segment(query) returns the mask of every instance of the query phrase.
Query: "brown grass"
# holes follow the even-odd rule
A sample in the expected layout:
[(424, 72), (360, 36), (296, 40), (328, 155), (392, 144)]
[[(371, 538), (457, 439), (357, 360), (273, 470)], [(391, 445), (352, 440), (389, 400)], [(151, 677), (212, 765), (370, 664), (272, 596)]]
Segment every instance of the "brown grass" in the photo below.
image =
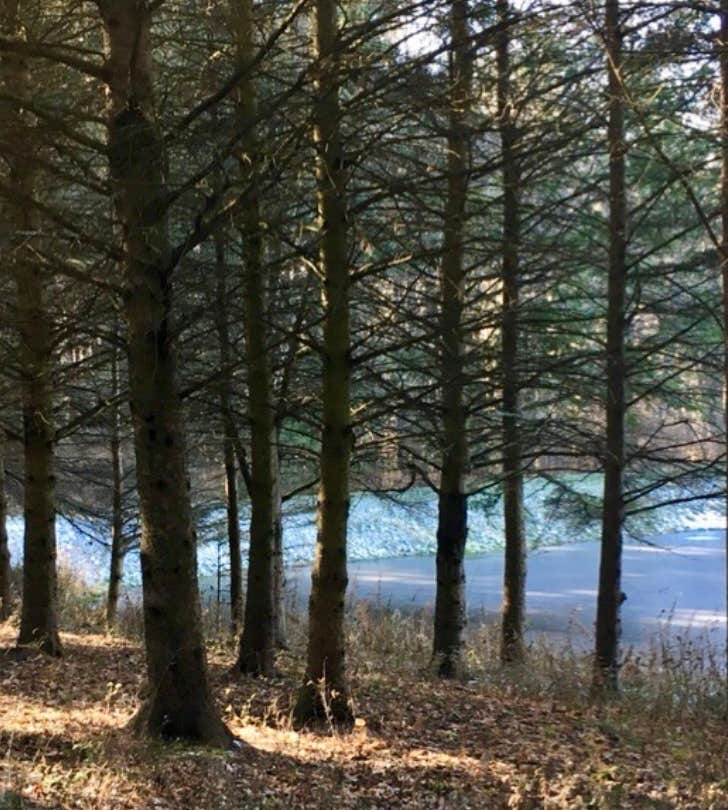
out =
[[(473, 632), (468, 657), (469, 677), (447, 684), (428, 675), (429, 618), (357, 606), (350, 619), (351, 678), (358, 720), (354, 731), (346, 735), (327, 730), (296, 732), (290, 724), (287, 701), (299, 682), (303, 637), (301, 624), (294, 624), (291, 651), (280, 656), (280, 678), (264, 681), (234, 678), (228, 673), (234, 650), (224, 638), (210, 644), (210, 662), (214, 689), (227, 722), (245, 745), (229, 754), (137, 741), (124, 729), (143, 681), (143, 656), (137, 641), (92, 632), (63, 634), (67, 657), (58, 661), (35, 656), (19, 661), (0, 656), (0, 809), (11, 793), (22, 796), (27, 808), (159, 809), (278, 808), (659, 808), (728, 808), (728, 738), (723, 718), (720, 672), (698, 647), (681, 646), (682, 663), (665, 666), (664, 647), (624, 668), (625, 692), (620, 700), (597, 706), (588, 701), (589, 660), (540, 645), (533, 647), (527, 669), (505, 672), (496, 664), (494, 631), (482, 628)], [(0, 647), (11, 647), (16, 628), (0, 625)]]

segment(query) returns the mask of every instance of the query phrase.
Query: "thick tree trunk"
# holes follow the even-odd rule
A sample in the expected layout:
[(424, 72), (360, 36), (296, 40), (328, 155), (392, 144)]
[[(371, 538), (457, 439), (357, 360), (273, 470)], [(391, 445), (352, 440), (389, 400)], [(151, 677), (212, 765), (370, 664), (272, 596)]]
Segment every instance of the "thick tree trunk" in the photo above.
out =
[(215, 237), (216, 259), (216, 321), (220, 353), (221, 376), (219, 393), (223, 432), (223, 458), (224, 468), (228, 546), (230, 565), (229, 580), (231, 619), (231, 633), (236, 637), (242, 628), (242, 562), (235, 449), (236, 431), (230, 399), (232, 386), (230, 342), (228, 323), (227, 294), (227, 269), (223, 239), (221, 235)]
[(625, 139), (624, 128), (625, 95), (622, 77), (622, 36), (620, 28), (618, 0), (606, 0), (606, 40), (609, 98), (608, 144), (609, 152), (609, 260), (607, 326), (606, 453), (604, 463), (604, 493), (602, 523), (601, 555), (596, 627), (595, 688), (616, 689), (618, 680), (619, 616), (622, 597), (621, 584), (622, 534), (624, 514), (623, 489), (625, 399), (625, 317), (626, 239)]
[(518, 136), (511, 99), (510, 76), (510, 31), (506, 24), (510, 18), (509, 0), (497, 0), (498, 21), (504, 26), (498, 35), (497, 48), (498, 80), (497, 84), (498, 108), (503, 164), (503, 227), (502, 272), (503, 298), (502, 311), (503, 445), (505, 560), (502, 617), (501, 660), (505, 663), (521, 662), (525, 656), (523, 640), (525, 608), (526, 554), (520, 413), (519, 356), (519, 307), (520, 175), (517, 152)]
[[(112, 472), (112, 529), (109, 580), (107, 594), (106, 617), (107, 628), (112, 629), (116, 624), (120, 591), (123, 575), (124, 552), (122, 499), (123, 481), (123, 460), (121, 446), (120, 423), (120, 407), (115, 400), (111, 415), (111, 434), (110, 449)], [(119, 392), (118, 365), (117, 350), (114, 346), (112, 358), (112, 399), (116, 400)]]
[(7, 501), (5, 485), (5, 472), (3, 447), (4, 443), (0, 437), (0, 621), (6, 620), (12, 614), (11, 575), (11, 564), (6, 523), (7, 517)]
[(314, 104), (314, 136), (317, 159), (318, 211), (321, 234), (320, 261), (324, 282), (324, 344), (322, 401), (323, 417), (318, 504), (318, 530), (310, 596), (306, 680), (298, 695), (294, 716), (299, 722), (324, 717), (346, 724), (352, 720), (345, 669), (345, 598), (348, 581), (346, 548), (349, 505), (349, 475), (353, 439), (350, 400), (350, 279), (348, 263), (348, 233), (346, 195), (346, 174), (340, 128), (341, 114), (338, 91), (340, 60), (338, 36), (337, 7), (335, 0), (316, 0), (314, 28), (316, 67), (316, 90)]
[[(251, 510), (250, 543), (245, 611), (237, 665), (241, 672), (253, 675), (270, 675), (274, 671), (275, 647), (274, 556), (277, 478), (275, 417), (273, 405), (271, 364), (267, 342), (267, 313), (263, 259), (263, 236), (258, 199), (253, 190), (251, 199), (242, 212), (239, 223), (242, 243), (245, 302), (244, 318), (251, 436)], [(259, 150), (254, 125), (257, 109), (254, 83), (249, 76), (240, 83), (238, 90), (238, 122), (242, 133), (239, 159), (242, 177), (254, 189), (259, 161)], [(252, 0), (233, 0), (233, 26), (235, 31), (238, 63), (247, 64), (254, 55)]]
[(464, 236), (471, 146), (467, 120), (472, 100), (472, 45), (469, 32), (467, 0), (452, 0), (450, 22), (451, 45), (448, 150), (448, 186), (444, 223), (443, 254), (440, 271), (441, 315), (441, 351), (442, 429), (443, 455), (438, 510), (437, 551), (436, 565), (437, 571), (433, 659), (440, 675), (447, 678), (458, 670), (466, 620), (464, 557), (467, 534), (467, 501), (465, 482), (468, 465), (467, 416), (464, 401), (464, 360), (463, 317), (465, 275), (464, 262)]
[[(720, 183), (721, 237), (719, 256), (722, 289), (724, 358), (724, 423), (728, 438), (728, 0), (720, 0), (719, 57), (721, 84), (720, 109), (721, 175)], [(728, 632), (728, 528), (725, 541), (726, 553), (726, 626)], [(726, 645), (726, 712), (728, 715), (728, 639)], [(728, 486), (728, 453), (726, 459), (725, 481)], [(726, 513), (728, 514), (728, 487), (727, 489)]]
[[(52, 335), (45, 291), (46, 282), (26, 247), (30, 235), (39, 231), (32, 206), (7, 202), (3, 212), (7, 234), (5, 258), (15, 279), (24, 435), (24, 536), (23, 589), (19, 644), (36, 644), (50, 655), (60, 655), (62, 650), (58, 633), (56, 563), (54, 451), (55, 447), (52, 392)], [(6, 157), (9, 167), (9, 183), (16, 188), (21, 199), (33, 197), (35, 177), (32, 129), (23, 112), (4, 104), (2, 114), (4, 131), (13, 133), (13, 152)], [(29, 71), (22, 58), (4, 51), (0, 64), (4, 88), (11, 97), (22, 99), (30, 96), (32, 91)], [(18, 0), (4, 0), (1, 7), (3, 33), (9, 37), (19, 36)]]
[(106, 36), (107, 68), (109, 72), (109, 156), (118, 217), (123, 225), (126, 257), (124, 272), (130, 397), (142, 522), (141, 553), (144, 615), (149, 695), (133, 721), (137, 731), (167, 739), (182, 738), (228, 748), (233, 739), (218, 714), (209, 689), (198, 593), (195, 534), (192, 522), (179, 398), (176, 384), (175, 349), (171, 333), (171, 268), (167, 265), (169, 249), (166, 218), (160, 207), (165, 185), (163, 144), (154, 117), (152, 91), (151, 16), (148, 3), (140, 0), (102, 0), (100, 8)]
[(19, 644), (38, 644), (43, 651), (53, 655), (60, 655), (62, 651), (58, 634), (57, 609), (54, 448), (55, 444), (51, 384), (52, 362), (51, 338), (43, 292), (43, 282), (37, 269), (20, 262), (15, 268), (17, 293), (23, 403), (24, 443), (24, 539), (23, 592)]

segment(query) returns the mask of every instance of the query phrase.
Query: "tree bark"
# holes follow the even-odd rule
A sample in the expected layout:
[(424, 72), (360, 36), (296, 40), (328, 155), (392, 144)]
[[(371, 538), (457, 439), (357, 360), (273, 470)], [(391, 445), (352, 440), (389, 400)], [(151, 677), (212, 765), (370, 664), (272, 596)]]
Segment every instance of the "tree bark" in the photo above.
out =
[(350, 398), (350, 278), (348, 262), (348, 232), (345, 164), (340, 127), (341, 113), (339, 98), (340, 49), (336, 0), (315, 0), (314, 43), (316, 61), (316, 84), (314, 104), (314, 139), (316, 151), (319, 226), (321, 234), (320, 263), (323, 278), (324, 328), (322, 405), (323, 417), (318, 504), (318, 530), (309, 604), (309, 626), (305, 683), (299, 692), (294, 714), (299, 723), (322, 717), (347, 725), (352, 719), (345, 668), (345, 595), (348, 582), (347, 565), (347, 529), (349, 506), (349, 474), (353, 440)]
[(0, 438), (0, 621), (4, 621), (9, 618), (12, 613), (11, 576), (11, 564), (6, 523), (7, 519), (7, 499), (5, 485), (4, 442)]
[[(282, 497), (279, 466), (279, 456), (277, 451), (274, 458), (277, 469), (275, 477), (276, 483), (276, 490), (274, 494), (274, 534), (273, 557), (273, 569), (274, 585), (273, 589), (275, 634), (275, 644), (278, 649), (288, 649), (288, 642), (287, 621), (285, 599), (286, 580), (285, 575), (285, 564), (283, 544)], [(276, 426), (276, 449), (278, 446), (278, 430)]]
[(23, 592), (19, 644), (38, 644), (43, 651), (56, 656), (63, 654), (58, 631), (57, 606), (55, 508), (54, 436), (51, 376), (52, 370), (52, 354), (50, 329), (43, 291), (43, 282), (38, 269), (16, 259), (16, 279), (23, 403), (24, 445), (24, 537)]
[(253, 675), (270, 675), (274, 672), (276, 637), (276, 613), (274, 560), (276, 534), (278, 475), (276, 433), (272, 394), (272, 378), (267, 346), (265, 342), (266, 332), (261, 313), (265, 313), (265, 306), (261, 268), (258, 262), (249, 261), (246, 267), (245, 330), (249, 385), (249, 404), (251, 439), (251, 508), (250, 545), (244, 627), (240, 642), (238, 665), (242, 672)]
[(465, 480), (468, 466), (467, 417), (464, 401), (464, 358), (463, 317), (465, 274), (464, 261), (464, 240), (471, 146), (467, 121), (472, 101), (472, 44), (469, 33), (467, 0), (452, 0), (450, 11), (450, 34), (451, 40), (448, 151), (448, 186), (444, 220), (443, 253), (440, 270), (441, 337), (440, 348), (440, 372), (442, 399), (442, 429), (443, 455), (439, 494), (436, 567), (437, 575), (433, 653), (433, 662), (442, 677), (451, 677), (458, 671), (466, 618), (464, 556), (467, 534), (467, 498)]
[[(271, 366), (267, 336), (267, 312), (263, 258), (263, 238), (259, 201), (254, 190), (261, 156), (254, 125), (257, 110), (255, 87), (251, 77), (246, 75), (238, 87), (237, 110), (241, 135), (239, 161), (242, 179), (251, 186), (252, 194), (239, 219), (243, 254), (245, 347), (248, 370), (249, 411), (251, 435), (251, 509), (250, 544), (245, 612), (237, 664), (240, 671), (247, 674), (267, 676), (273, 674), (275, 662), (275, 639), (274, 558), (277, 476), (277, 454)], [(246, 65), (254, 56), (252, 0), (233, 0), (232, 5), (238, 64)]]
[(165, 188), (163, 143), (156, 123), (153, 102), (149, 4), (143, 0), (102, 0), (99, 5), (104, 27), (110, 90), (108, 116), (110, 166), (117, 213), (124, 231), (125, 262), (124, 271), (130, 397), (141, 512), (141, 553), (144, 615), (149, 693), (132, 724), (138, 732), (166, 739), (180, 738), (228, 748), (233, 738), (217, 713), (208, 685), (206, 657), (201, 621), (196, 558), (196, 539), (191, 516), (180, 402), (176, 383), (175, 348), (171, 332), (171, 274), (166, 216), (161, 203)]
[(625, 295), (626, 273), (626, 206), (624, 117), (626, 101), (622, 75), (622, 36), (619, 18), (619, 0), (606, 0), (605, 36), (608, 74), (609, 112), (607, 139), (609, 154), (609, 251), (607, 329), (606, 452), (604, 463), (604, 490), (600, 565), (596, 628), (596, 646), (594, 684), (596, 689), (615, 690), (618, 684), (618, 658), (620, 627), (622, 540), (624, 513), (623, 490), (625, 400)]
[(230, 629), (232, 637), (237, 638), (242, 626), (242, 605), (243, 601), (242, 586), (242, 565), (241, 542), (239, 515), (239, 501), (237, 479), (237, 470), (234, 451), (231, 443), (226, 435), (224, 439), (224, 464), (227, 532), (228, 538), (229, 567)]
[[(720, 181), (721, 233), (719, 257), (722, 288), (724, 360), (724, 423), (728, 440), (728, 0), (720, 0), (719, 56), (720, 74), (721, 84), (720, 109), (721, 176)], [(728, 632), (728, 529), (725, 537), (726, 557), (726, 626)], [(728, 642), (726, 648), (726, 676), (727, 680), (726, 699), (726, 712), (728, 716)], [(725, 480), (728, 485), (728, 453), (726, 457)], [(726, 505), (728, 510), (728, 487)]]
[(508, 0), (497, 0), (498, 19), (502, 26), (497, 39), (497, 85), (498, 109), (503, 165), (502, 324), (501, 328), (503, 389), (503, 450), (505, 554), (501, 644), (501, 660), (505, 663), (517, 663), (524, 659), (523, 641), (525, 608), (526, 554), (520, 413), (519, 354), (519, 312), (520, 170), (517, 153), (518, 135), (511, 98), (510, 55), (510, 31), (507, 24), (511, 15)]
[(120, 423), (120, 406), (116, 401), (119, 392), (118, 365), (117, 350), (114, 346), (112, 358), (112, 398), (114, 402), (111, 414), (111, 434), (110, 449), (112, 472), (112, 531), (109, 580), (107, 594), (106, 624), (108, 629), (112, 629), (116, 624), (121, 583), (123, 578), (123, 566), (125, 553), (123, 535), (122, 491), (123, 487), (123, 460), (121, 446)]
[(236, 430), (231, 404), (232, 385), (230, 341), (228, 323), (227, 294), (227, 270), (224, 245), (222, 235), (218, 234), (215, 239), (216, 259), (216, 321), (220, 354), (221, 377), (219, 397), (223, 431), (223, 458), (224, 468), (228, 546), (230, 565), (229, 582), (231, 617), (231, 634), (236, 637), (242, 628), (243, 597), (242, 592), (242, 562), (235, 447)]
[[(58, 633), (55, 513), (55, 432), (53, 424), (53, 399), (52, 378), (53, 360), (52, 333), (45, 291), (46, 281), (28, 249), (28, 242), (39, 230), (33, 206), (7, 202), (3, 214), (7, 231), (6, 258), (15, 280), (24, 436), (24, 544), (22, 608), (18, 644), (37, 644), (44, 652), (57, 656), (63, 653)], [(6, 157), (9, 168), (9, 182), (17, 190), (19, 199), (32, 199), (35, 185), (34, 141), (31, 123), (23, 111), (9, 105), (2, 105), (3, 130), (13, 133), (13, 152)], [(3, 52), (0, 64), (3, 85), (9, 96), (20, 99), (29, 98), (32, 92), (30, 73), (21, 55)], [(9, 38), (21, 36), (17, 0), (4, 0), (1, 7), (3, 34)]]

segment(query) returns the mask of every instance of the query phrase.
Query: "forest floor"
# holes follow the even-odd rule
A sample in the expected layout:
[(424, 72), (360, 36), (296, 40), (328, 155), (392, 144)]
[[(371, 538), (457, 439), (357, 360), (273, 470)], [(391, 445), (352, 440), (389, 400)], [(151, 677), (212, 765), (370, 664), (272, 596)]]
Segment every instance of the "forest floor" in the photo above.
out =
[(0, 810), (63, 808), (220, 810), (224, 808), (478, 808), (728, 808), (728, 736), (721, 706), (719, 667), (697, 649), (662, 650), (663, 659), (628, 660), (623, 669), (624, 690), (621, 699), (595, 705), (588, 698), (588, 660), (571, 653), (535, 646), (528, 669), (506, 672), (497, 666), (497, 638), (483, 627), (474, 632), (468, 656), (469, 677), (446, 683), (433, 678), (427, 672), (429, 617), (405, 617), (359, 605), (350, 620), (350, 675), (357, 719), (354, 730), (345, 734), (329, 729), (294, 731), (286, 706), (300, 679), (302, 627), (293, 626), (291, 650), (280, 657), (280, 676), (265, 682), (231, 676), (232, 647), (222, 642), (210, 645), (209, 657), (214, 690), (225, 719), (242, 744), (239, 749), (225, 753), (139, 741), (125, 729), (143, 682), (144, 656), (138, 641), (89, 631), (63, 635), (66, 657), (57, 661), (36, 654), (19, 661), (1, 653), (13, 645), (16, 628), (0, 624)]

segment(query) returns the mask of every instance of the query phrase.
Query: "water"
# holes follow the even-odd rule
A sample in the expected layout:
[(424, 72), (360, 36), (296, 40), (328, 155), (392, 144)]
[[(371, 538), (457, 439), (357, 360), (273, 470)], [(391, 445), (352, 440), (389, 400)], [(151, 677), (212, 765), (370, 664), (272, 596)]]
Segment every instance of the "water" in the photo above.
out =
[[(437, 497), (429, 488), (419, 487), (400, 495), (384, 496), (358, 492), (352, 499), (349, 522), (348, 557), (353, 561), (433, 555), (436, 550)], [(558, 482), (538, 477), (529, 478), (525, 483), (526, 531), (529, 549), (596, 540), (599, 533), (599, 498), (601, 475), (563, 476)], [(110, 535), (107, 525), (81, 517), (59, 517), (57, 524), (59, 563), (69, 567), (91, 586), (104, 584), (107, 577)], [(630, 535), (640, 537), (697, 528), (716, 529), (725, 527), (725, 516), (716, 508), (723, 501), (703, 500), (647, 512), (627, 523)], [(472, 496), (469, 501), (469, 531), (467, 553), (474, 555), (501, 549), (504, 541), (502, 500), (496, 487)], [(304, 565), (312, 560), (316, 534), (314, 497), (305, 496), (293, 499), (285, 504), (283, 527), (284, 554), (287, 566)], [(207, 512), (198, 519), (198, 534), (201, 539), (198, 557), (201, 576), (208, 589), (216, 590), (217, 570), (224, 572), (228, 566), (225, 529), (225, 510), (221, 507)], [(15, 564), (21, 559), (23, 523), (21, 516), (13, 516), (7, 521), (11, 553)], [(131, 552), (125, 563), (125, 579), (132, 587), (139, 582), (138, 554)], [(241, 508), (241, 529), (245, 538), (249, 522), (249, 506)], [(668, 496), (675, 497), (679, 494), (673, 487)]]

